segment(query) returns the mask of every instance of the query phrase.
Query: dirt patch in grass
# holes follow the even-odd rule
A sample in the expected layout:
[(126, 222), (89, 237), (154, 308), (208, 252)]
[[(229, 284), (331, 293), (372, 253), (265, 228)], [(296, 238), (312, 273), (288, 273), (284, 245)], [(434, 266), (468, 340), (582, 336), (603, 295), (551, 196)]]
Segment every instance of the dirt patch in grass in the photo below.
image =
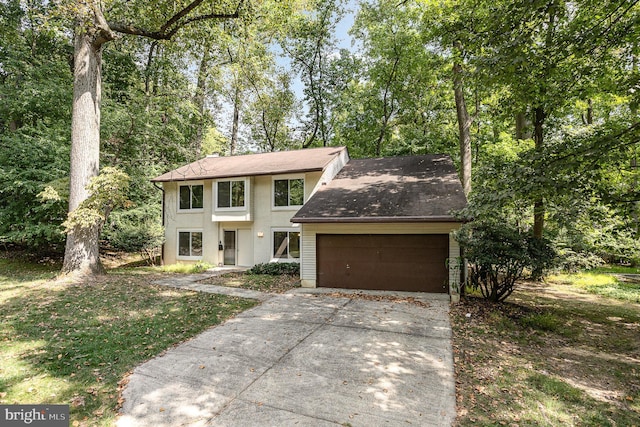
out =
[(564, 285), (529, 283), (521, 286), (506, 303), (496, 305), (477, 298), (468, 298), (451, 309), (454, 337), (454, 351), (457, 387), (458, 425), (505, 425), (514, 426), (535, 425), (640, 426), (640, 305), (586, 293)]
[(138, 253), (131, 253), (116, 251), (102, 250), (100, 256), (101, 261), (106, 270), (118, 268), (131, 268), (144, 266), (148, 266), (149, 264), (148, 260)]
[(283, 293), (294, 288), (300, 287), (300, 281), (299, 277), (287, 275), (257, 275), (244, 272), (231, 272), (199, 281), (204, 284), (211, 284), (221, 286), (235, 287), (254, 290), (269, 293)]

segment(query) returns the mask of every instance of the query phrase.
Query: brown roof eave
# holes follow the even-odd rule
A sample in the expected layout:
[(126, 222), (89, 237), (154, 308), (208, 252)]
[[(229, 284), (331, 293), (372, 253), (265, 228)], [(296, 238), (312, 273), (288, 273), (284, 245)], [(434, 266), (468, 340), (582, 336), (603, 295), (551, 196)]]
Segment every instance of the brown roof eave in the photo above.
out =
[(298, 218), (294, 217), (289, 220), (293, 223), (426, 223), (442, 222), (451, 223), (462, 223), (466, 221), (449, 216), (435, 216), (433, 217), (336, 217), (328, 218), (324, 217), (308, 218)]
[(196, 177), (191, 178), (179, 177), (168, 179), (162, 179), (154, 178), (149, 181), (154, 182), (172, 182), (195, 181), (210, 179), (221, 179), (230, 178), (262, 176), (294, 174), (299, 173), (316, 172), (320, 172), (325, 171), (326, 167), (322, 168), (313, 168), (303, 169), (289, 170), (277, 171), (277, 173), (269, 172), (271, 173), (239, 174), (228, 174), (221, 176), (216, 175), (212, 175)]

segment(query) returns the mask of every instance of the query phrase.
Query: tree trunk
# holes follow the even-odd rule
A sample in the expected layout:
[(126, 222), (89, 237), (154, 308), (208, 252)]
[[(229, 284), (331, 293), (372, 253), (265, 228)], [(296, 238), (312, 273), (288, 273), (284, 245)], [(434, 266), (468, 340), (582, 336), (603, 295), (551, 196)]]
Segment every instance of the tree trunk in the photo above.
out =
[(583, 124), (588, 125), (592, 125), (593, 123), (593, 103), (592, 99), (588, 99), (587, 102), (587, 109), (585, 113), (582, 113), (582, 118)]
[(530, 130), (531, 123), (527, 116), (524, 112), (516, 113), (515, 122), (516, 127), (515, 132), (515, 136), (517, 140), (523, 140), (528, 139), (532, 137)]
[[(102, 50), (100, 44), (96, 45), (94, 38), (88, 31), (85, 24), (77, 26), (74, 38), (74, 87), (72, 113), (71, 138), (69, 213), (75, 210), (89, 196), (86, 187), (90, 180), (98, 174), (99, 168), (101, 77), (101, 68)], [(88, 274), (99, 274), (104, 272), (99, 256), (99, 225), (82, 229), (76, 226), (67, 236), (62, 272), (66, 274), (71, 273), (83, 275)]]
[(233, 108), (233, 112), (232, 131), (230, 143), (230, 155), (234, 155), (237, 148), (237, 144), (239, 128), (240, 104), (240, 91), (239, 82), (236, 82), (234, 97)]
[[(636, 238), (640, 238), (640, 202), (634, 201), (631, 209), (633, 222), (635, 226), (635, 234)], [(631, 168), (633, 175), (632, 189), (635, 191), (638, 189), (638, 164), (637, 155), (634, 153), (630, 163)]]
[[(543, 196), (536, 196), (534, 203), (534, 217), (533, 236), (538, 239), (542, 239), (544, 228), (545, 206)], [(544, 142), (543, 126), (546, 116), (544, 109), (540, 107), (535, 108), (534, 127), (534, 137), (535, 147), (538, 151), (542, 150)]]
[[(86, 187), (90, 180), (98, 174), (99, 168), (102, 44), (115, 39), (115, 31), (125, 34), (148, 37), (157, 40), (170, 40), (180, 28), (193, 21), (185, 17), (203, 2), (193, 1), (169, 18), (159, 31), (144, 30), (133, 25), (114, 22), (108, 23), (103, 14), (101, 1), (96, 0), (87, 0), (73, 3), (75, 16), (74, 53), (74, 88), (72, 112), (70, 178), (69, 213), (78, 208), (88, 195)], [(76, 226), (68, 233), (62, 274), (72, 273), (78, 276), (105, 272), (99, 258), (99, 236), (101, 224), (96, 224), (92, 227), (80, 228)], [(204, 15), (199, 19), (236, 19), (242, 0), (235, 12)]]
[(461, 64), (456, 62), (453, 66), (453, 72), (454, 92), (459, 132), (459, 142), (461, 169), (461, 177), (460, 177), (465, 195), (468, 196), (471, 191), (471, 170), (472, 166), (471, 155), (471, 142), (470, 131), (472, 123), (472, 119), (469, 115), (467, 108), (463, 90), (463, 69)]
[(389, 128), (389, 123), (394, 113), (394, 98), (391, 90), (391, 86), (395, 78), (397, 72), (397, 68), (400, 60), (400, 56), (396, 55), (389, 78), (387, 80), (383, 94), (382, 105), (382, 119), (379, 135), (375, 144), (375, 155), (380, 157), (382, 150), (382, 144)]
[(195, 158), (199, 158), (201, 154), (203, 137), (205, 130), (205, 123), (206, 125), (205, 114), (206, 84), (207, 80), (210, 56), (210, 46), (207, 42), (203, 48), (204, 49), (198, 72), (198, 76), (195, 94), (194, 95), (194, 103), (198, 111), (199, 115), (195, 121), (196, 128), (192, 147), (194, 151)]

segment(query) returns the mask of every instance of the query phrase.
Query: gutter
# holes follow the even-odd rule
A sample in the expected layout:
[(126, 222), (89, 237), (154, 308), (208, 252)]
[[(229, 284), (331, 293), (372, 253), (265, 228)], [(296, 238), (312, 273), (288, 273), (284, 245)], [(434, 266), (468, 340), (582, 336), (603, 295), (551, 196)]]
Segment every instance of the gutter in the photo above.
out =
[[(162, 192), (161, 211), (161, 224), (163, 228), (163, 232), (164, 232), (165, 222), (165, 192), (164, 188), (157, 185), (155, 181), (151, 181), (154, 186), (155, 187)], [(165, 247), (164, 238), (161, 247), (161, 254), (160, 265), (164, 265), (164, 259)]]
[(395, 217), (381, 217), (307, 217), (293, 217), (290, 221), (294, 223), (421, 223), (443, 222), (448, 223), (463, 223), (466, 221), (449, 216), (439, 216), (425, 217), (417, 216)]
[(242, 173), (230, 173), (219, 175), (209, 175), (189, 176), (182, 174), (176, 176), (176, 177), (158, 179), (162, 177), (162, 176), (153, 179), (150, 181), (154, 183), (161, 182), (180, 182), (198, 180), (204, 180), (211, 179), (215, 180), (231, 178), (248, 177), (271, 176), (294, 174), (299, 174), (313, 172), (322, 172), (326, 169), (326, 165), (322, 168), (291, 169), (286, 169), (273, 171)]

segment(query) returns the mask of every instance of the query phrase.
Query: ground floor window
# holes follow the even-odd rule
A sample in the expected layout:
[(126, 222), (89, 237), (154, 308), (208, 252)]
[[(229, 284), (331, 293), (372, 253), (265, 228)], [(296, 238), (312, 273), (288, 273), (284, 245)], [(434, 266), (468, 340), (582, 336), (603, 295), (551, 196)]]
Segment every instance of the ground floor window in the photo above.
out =
[(179, 231), (178, 236), (178, 256), (183, 257), (202, 257), (202, 231)]
[(273, 258), (283, 260), (299, 260), (300, 256), (300, 231), (276, 230), (273, 233)]

